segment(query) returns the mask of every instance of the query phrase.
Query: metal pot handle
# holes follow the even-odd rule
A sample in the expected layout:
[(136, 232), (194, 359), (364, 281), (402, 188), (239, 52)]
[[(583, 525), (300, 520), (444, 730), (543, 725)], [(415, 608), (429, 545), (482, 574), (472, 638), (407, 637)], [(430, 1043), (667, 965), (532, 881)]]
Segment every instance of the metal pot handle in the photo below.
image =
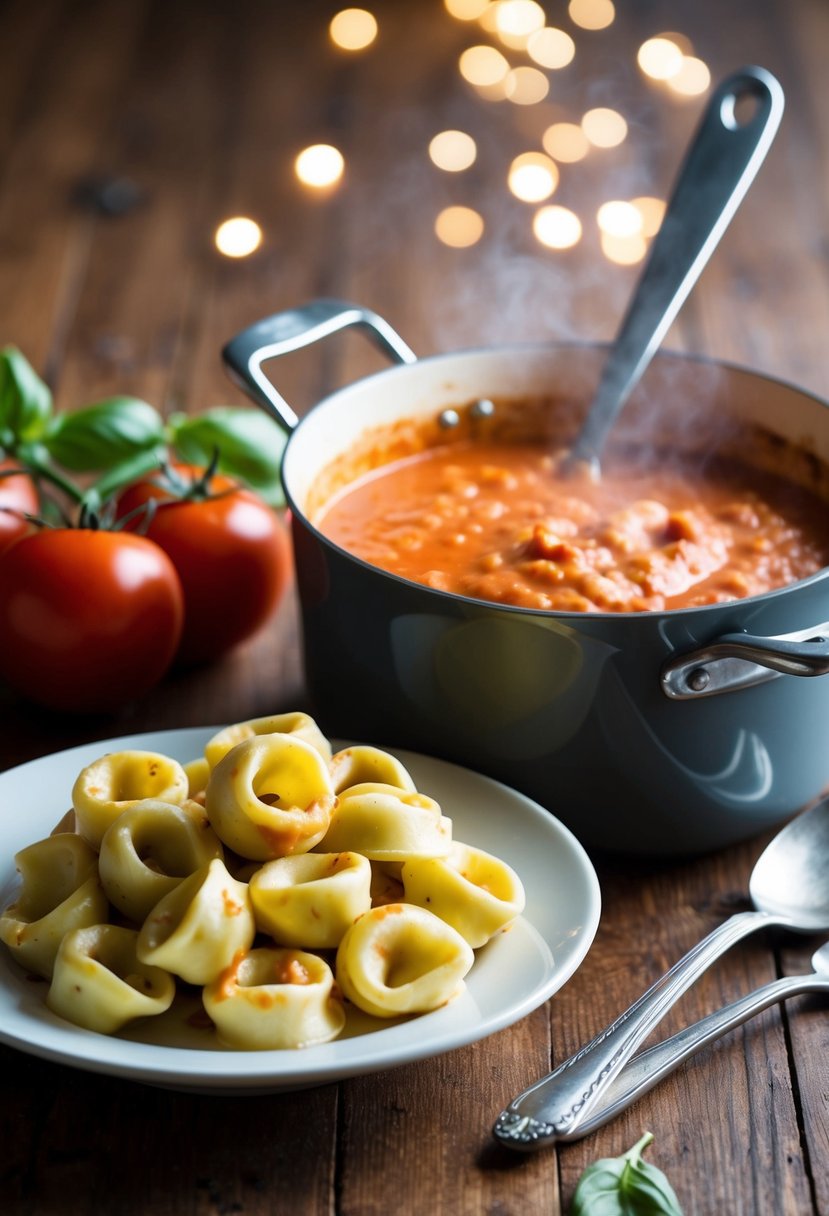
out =
[(379, 348), (397, 363), (411, 363), (416, 361), (416, 356), (395, 330), (376, 313), (345, 301), (330, 299), (322, 299), (262, 319), (241, 332), (224, 346), (222, 356), (229, 376), (288, 432), (292, 431), (299, 421), (298, 416), (278, 392), (261, 368), (264, 362), (314, 343), (344, 328), (355, 326), (363, 329)]
[(829, 674), (829, 621), (814, 627), (793, 633), (764, 637), (742, 633), (724, 634), (702, 648), (672, 658), (663, 665), (660, 676), (663, 692), (672, 699), (692, 699), (753, 686), (783, 675), (812, 676)]

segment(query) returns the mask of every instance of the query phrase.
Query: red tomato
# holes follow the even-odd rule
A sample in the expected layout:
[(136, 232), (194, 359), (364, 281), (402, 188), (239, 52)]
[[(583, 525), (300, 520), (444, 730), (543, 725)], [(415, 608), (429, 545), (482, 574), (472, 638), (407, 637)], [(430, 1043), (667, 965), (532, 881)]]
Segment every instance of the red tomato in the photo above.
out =
[(112, 709), (131, 701), (157, 683), (170, 665), (179, 642), (183, 618), (183, 598), (176, 572), (168, 557), (149, 539), (121, 532), (45, 528), (22, 538), (0, 557), (0, 671), (9, 684), (39, 704), (61, 710), (90, 712)]
[(23, 513), (37, 515), (40, 508), (37, 490), (29, 476), (22, 472), (9, 476), (3, 475), (6, 470), (20, 467), (12, 459), (0, 460), (0, 553), (31, 528)]
[[(207, 497), (179, 498), (147, 479), (128, 488), (120, 498), (118, 512), (122, 516), (155, 499), (157, 506), (146, 534), (169, 555), (179, 575), (184, 593), (185, 613), (184, 629), (178, 656), (182, 662), (191, 663), (217, 657), (258, 630), (273, 613), (292, 571), (288, 537), (275, 512), (252, 492), (242, 489), (227, 477), (217, 474), (210, 479)], [(203, 471), (180, 465), (175, 471), (187, 479), (199, 477)], [(142, 527), (140, 516), (127, 526)]]

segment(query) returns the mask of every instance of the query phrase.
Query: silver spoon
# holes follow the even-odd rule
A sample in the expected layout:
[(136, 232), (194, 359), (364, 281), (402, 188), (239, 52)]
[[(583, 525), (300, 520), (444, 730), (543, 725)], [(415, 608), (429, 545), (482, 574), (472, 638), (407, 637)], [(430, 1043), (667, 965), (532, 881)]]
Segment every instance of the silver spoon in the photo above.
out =
[[(647, 367), (747, 191), (775, 136), (784, 108), (784, 93), (777, 79), (761, 67), (748, 66), (728, 77), (714, 92), (684, 159), (662, 222), (608, 358), (588, 415), (571, 449), (558, 468), (562, 474), (581, 472), (597, 479), (600, 473), (599, 456), (610, 428)], [(742, 122), (737, 105), (748, 100), (755, 111)]]
[(577, 1139), (577, 1132), (604, 1100), (610, 1085), (638, 1047), (665, 1014), (704, 971), (732, 945), (754, 931), (767, 927), (784, 927), (793, 931), (811, 933), (829, 930), (829, 797), (789, 822), (770, 843), (755, 864), (748, 887), (755, 910), (733, 915), (693, 948), (626, 1011), (571, 1058), (516, 1097), (500, 1115), (493, 1130), (495, 1137), (510, 1147), (528, 1152), (564, 1139)]
[(804, 993), (829, 993), (829, 942), (825, 942), (812, 956), (813, 973), (783, 978), (767, 984), (702, 1019), (630, 1060), (610, 1084), (598, 1109), (579, 1125), (570, 1139), (582, 1138), (610, 1121), (632, 1104), (697, 1051), (779, 1001)]

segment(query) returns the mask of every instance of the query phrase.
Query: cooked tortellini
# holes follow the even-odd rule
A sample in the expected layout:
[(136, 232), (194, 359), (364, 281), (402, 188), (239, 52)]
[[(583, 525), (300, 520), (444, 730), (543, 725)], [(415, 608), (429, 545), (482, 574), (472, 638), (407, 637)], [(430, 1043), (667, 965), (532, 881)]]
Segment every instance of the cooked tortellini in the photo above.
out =
[(127, 750), (105, 755), (83, 769), (75, 781), (72, 792), (72, 801), (80, 834), (96, 849), (100, 846), (105, 831), (123, 811), (136, 802), (149, 798), (155, 798), (178, 805), (188, 797), (189, 787), (187, 777), (181, 764), (166, 756), (149, 751)]
[(455, 841), (447, 857), (431, 859), (412, 858), (403, 863), (401, 877), (406, 902), (427, 908), (458, 931), (474, 949), (481, 947), (496, 933), (512, 922), (523, 910), (525, 899), (523, 887), (515, 872), (504, 862), (483, 851)]
[(257, 948), (239, 957), (229, 969), (203, 991), (205, 1009), (217, 1027), (219, 1038), (231, 1046), (253, 1050), (299, 1048), (330, 1041), (342, 1031), (346, 1018), (342, 1000), (335, 988), (332, 970), (319, 956), (294, 949)]
[(330, 744), (312, 718), (304, 712), (291, 712), (247, 721), (231, 725), (216, 734), (205, 746), (205, 758), (211, 771), (237, 743), (256, 736), (278, 734), (300, 739), (315, 748), (328, 766), (332, 755)]
[(109, 924), (99, 924), (68, 933), (63, 939), (55, 961), (54, 971), (46, 1002), (50, 1009), (64, 1018), (85, 1028), (111, 1034), (135, 1018), (158, 1015), (168, 1009), (174, 999), (175, 985), (171, 976), (160, 968), (144, 965), (136, 955), (138, 934), (134, 930)]
[(200, 995), (203, 1018), (219, 1046), (251, 1051), (305, 1048), (364, 1030), (366, 1017), (389, 1020), (433, 1011), (461, 994), (476, 950), (522, 913), (525, 899), (519, 878), (503, 860), (452, 839), (452, 820), (437, 801), (421, 790), (396, 755), (358, 742), (335, 752), (312, 718), (299, 711), (232, 724), (212, 735), (203, 756), (183, 764), (164, 754), (138, 750), (110, 751), (82, 769), (73, 785), (71, 809), (46, 838), (17, 853), (20, 890), (0, 917), (0, 938), (20, 966), (50, 981), (46, 1002), (54, 1014), (94, 1032), (115, 1033), (132, 1021), (158, 1016), (152, 1041), (176, 1041), (193, 1016), (192, 1000)]
[(157, 903), (142, 925), (136, 947), (137, 955), (143, 963), (163, 968), (191, 984), (203, 985), (212, 981), (230, 964), (237, 953), (251, 948), (255, 933), (255, 923), (247, 885), (232, 878), (221, 859), (216, 858), (181, 882)]
[(212, 771), (206, 793), (205, 806), (211, 823), (220, 839), (232, 849), (250, 859), (264, 860), (309, 850), (325, 836), (336, 800), (328, 767), (318, 751), (308, 743), (290, 734), (268, 734), (245, 739), (229, 750)]
[(451, 820), (442, 815), (440, 805), (428, 796), (383, 783), (367, 782), (350, 787), (338, 797), (330, 825), (320, 847), (327, 852), (353, 850), (375, 860), (401, 861), (411, 856), (432, 857), (448, 855), (451, 843)]
[(464, 977), (474, 963), (474, 954), (467, 942), (451, 927), (429, 911), (409, 904), (397, 903), (371, 909), (349, 929), (339, 946), (336, 959), (336, 977), (343, 994), (363, 1011), (382, 1018), (429, 1011), (447, 1003), (460, 991)]
[(285, 857), (266, 863), (252, 876), (249, 886), (257, 927), (271, 936), (278, 944), (291, 944), (319, 948), (336, 948), (350, 925), (371, 906), (371, 864), (365, 856), (354, 852), (308, 854)]
[(59, 833), (27, 847), (14, 857), (23, 884), (16, 900), (0, 915), (0, 937), (19, 963), (30, 971), (47, 979), (51, 977), (55, 958), (64, 935), (73, 930), (92, 925), (106, 919), (108, 911), (107, 900), (99, 881), (94, 850), (81, 836), (68, 833)]
[(109, 901), (129, 919), (141, 923), (161, 898), (177, 887), (181, 881), (213, 859), (223, 857), (222, 845), (206, 818), (182, 807), (152, 799), (137, 802), (121, 814), (106, 831), (101, 843), (98, 864), (101, 882)]

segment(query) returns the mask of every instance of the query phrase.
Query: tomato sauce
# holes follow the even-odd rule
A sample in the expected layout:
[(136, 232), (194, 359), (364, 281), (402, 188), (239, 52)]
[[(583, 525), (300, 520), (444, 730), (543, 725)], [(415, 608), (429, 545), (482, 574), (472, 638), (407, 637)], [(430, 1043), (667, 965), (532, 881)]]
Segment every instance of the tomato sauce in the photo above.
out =
[(501, 443), (466, 440), (431, 448), (371, 471), (336, 493), (314, 521), (329, 539), (371, 564), (427, 586), (473, 598), (533, 609), (588, 612), (638, 612), (706, 605), (761, 594), (816, 573), (829, 563), (829, 506), (815, 494), (773, 474), (727, 459), (700, 464), (613, 462), (596, 482), (558, 477), (556, 457), (547, 446), (529, 442)]

